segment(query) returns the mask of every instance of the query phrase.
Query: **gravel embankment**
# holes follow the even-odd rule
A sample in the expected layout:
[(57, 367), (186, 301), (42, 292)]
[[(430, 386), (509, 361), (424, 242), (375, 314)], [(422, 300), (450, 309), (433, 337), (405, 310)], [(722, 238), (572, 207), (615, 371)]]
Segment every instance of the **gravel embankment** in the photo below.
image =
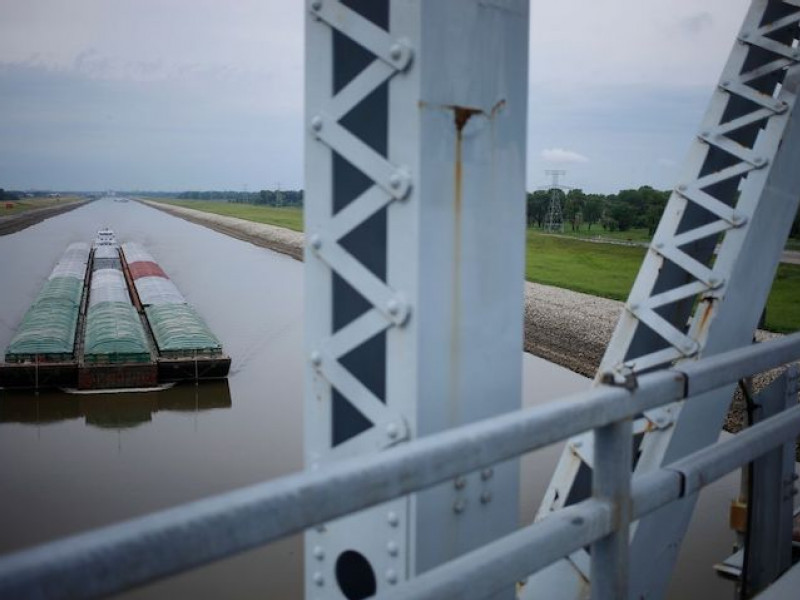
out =
[[(524, 350), (592, 379), (599, 365), (624, 303), (541, 284), (525, 282)], [(150, 206), (243, 240), (287, 254), (302, 261), (304, 235), (284, 228), (152, 202), (143, 201)], [(747, 418), (742, 395), (738, 391), (726, 421), (725, 430), (739, 431)], [(780, 369), (755, 377), (755, 391), (762, 389), (777, 376)], [(760, 331), (757, 335), (758, 342), (778, 335)]]

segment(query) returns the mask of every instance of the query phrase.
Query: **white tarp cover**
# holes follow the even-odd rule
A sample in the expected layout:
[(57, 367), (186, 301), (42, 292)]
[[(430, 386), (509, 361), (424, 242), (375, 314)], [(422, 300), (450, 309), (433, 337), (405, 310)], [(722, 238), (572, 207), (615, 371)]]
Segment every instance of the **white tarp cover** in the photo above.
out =
[(169, 304), (181, 304), (186, 303), (186, 300), (171, 280), (155, 276), (153, 277), (141, 277), (135, 280), (135, 285), (141, 302), (143, 306)]
[(116, 269), (101, 269), (93, 272), (89, 300), (89, 306), (92, 307), (101, 302), (122, 302), (131, 304), (125, 281), (121, 271)]
[(127, 242), (121, 246), (127, 262), (130, 263), (141, 261), (152, 262), (156, 262), (154, 259), (140, 244), (132, 242)]

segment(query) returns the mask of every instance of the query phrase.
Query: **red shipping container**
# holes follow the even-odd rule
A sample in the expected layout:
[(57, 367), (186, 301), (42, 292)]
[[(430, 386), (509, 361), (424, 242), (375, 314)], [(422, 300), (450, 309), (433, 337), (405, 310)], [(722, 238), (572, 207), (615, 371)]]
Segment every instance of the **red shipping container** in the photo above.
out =
[(131, 275), (134, 280), (144, 277), (160, 277), (168, 279), (167, 275), (164, 272), (159, 265), (153, 262), (145, 261), (139, 261), (128, 264)]

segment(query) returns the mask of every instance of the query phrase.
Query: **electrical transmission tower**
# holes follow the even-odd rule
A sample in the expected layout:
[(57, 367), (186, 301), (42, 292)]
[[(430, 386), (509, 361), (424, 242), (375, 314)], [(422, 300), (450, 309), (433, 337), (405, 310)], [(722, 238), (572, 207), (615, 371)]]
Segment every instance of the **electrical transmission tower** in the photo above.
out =
[(559, 184), (560, 177), (567, 174), (565, 170), (546, 170), (545, 173), (552, 178), (552, 183), (549, 187), (550, 193), (550, 199), (547, 214), (545, 221), (545, 230), (551, 232), (563, 232), (563, 212), (561, 204), (561, 200), (559, 192), (567, 187)]

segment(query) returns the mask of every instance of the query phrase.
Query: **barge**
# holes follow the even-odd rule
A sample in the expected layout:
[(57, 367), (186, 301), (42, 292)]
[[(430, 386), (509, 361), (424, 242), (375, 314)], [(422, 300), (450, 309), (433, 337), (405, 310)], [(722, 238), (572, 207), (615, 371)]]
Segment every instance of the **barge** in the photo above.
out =
[(0, 387), (37, 389), (52, 387), (81, 390), (116, 389), (149, 389), (177, 382), (227, 378), (231, 360), (224, 352), (220, 342), (150, 254), (139, 243), (118, 244), (112, 230), (99, 231), (93, 246), (76, 242), (68, 247), (24, 317), (5, 354), (5, 362), (0, 365)]

